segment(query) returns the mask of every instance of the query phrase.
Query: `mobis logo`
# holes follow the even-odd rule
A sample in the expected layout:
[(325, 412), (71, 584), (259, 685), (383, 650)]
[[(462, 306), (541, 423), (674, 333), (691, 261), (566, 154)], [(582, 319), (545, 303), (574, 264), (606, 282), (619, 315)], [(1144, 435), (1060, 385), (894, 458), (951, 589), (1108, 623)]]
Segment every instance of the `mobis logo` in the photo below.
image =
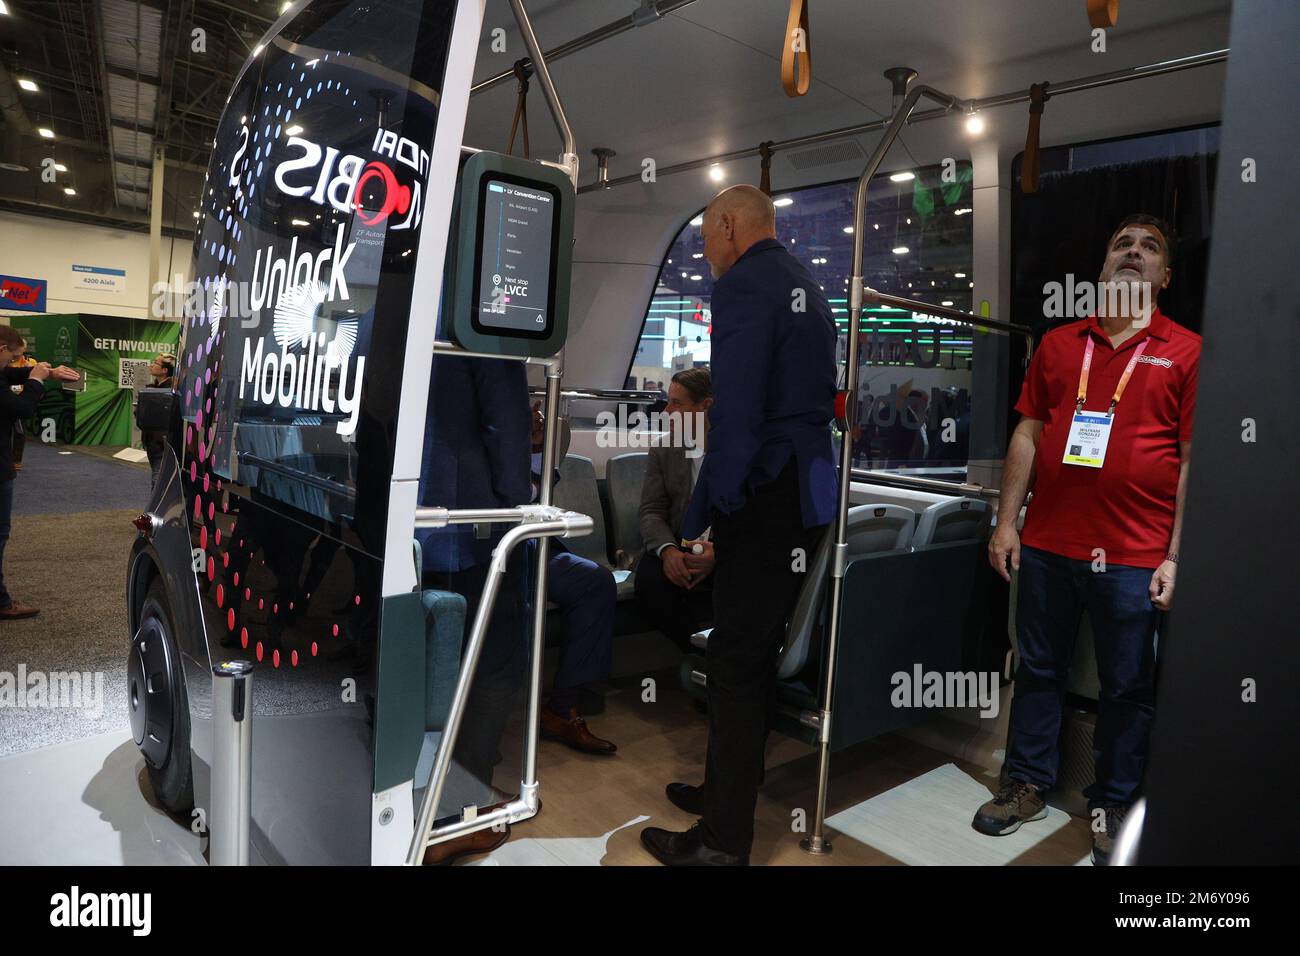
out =
[[(301, 137), (289, 137), (288, 148), (302, 150), (301, 155), (281, 162), (275, 170), (275, 182), (281, 191), (291, 196), (307, 197), (315, 204), (328, 204), (338, 211), (349, 214), (355, 212), (363, 224), (372, 226), (398, 215), (406, 217), (392, 225), (393, 230), (404, 230), (418, 227), (422, 218), (421, 181), (428, 173), (429, 154), (413, 142), (387, 130), (376, 130), (372, 151), (393, 160), (395, 165), (408, 167), (417, 174), (410, 186), (402, 184), (389, 163), (352, 154), (342, 154), (334, 147), (322, 147)], [(315, 180), (302, 181), (301, 171), (314, 171)]]

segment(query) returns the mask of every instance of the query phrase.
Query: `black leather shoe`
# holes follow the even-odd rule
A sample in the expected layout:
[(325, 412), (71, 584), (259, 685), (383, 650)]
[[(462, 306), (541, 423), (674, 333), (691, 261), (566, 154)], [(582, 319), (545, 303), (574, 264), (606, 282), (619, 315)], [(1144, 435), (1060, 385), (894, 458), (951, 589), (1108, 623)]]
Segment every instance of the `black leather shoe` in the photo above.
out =
[(703, 792), (701, 787), (679, 782), (675, 782), (667, 785), (665, 792), (668, 799), (673, 805), (687, 813), (698, 815), (703, 814)]
[(642, 830), (640, 836), (643, 846), (661, 863), (668, 866), (748, 866), (748, 856), (741, 857), (708, 847), (703, 841), (700, 826), (697, 824), (686, 832), (675, 832), (653, 827)]

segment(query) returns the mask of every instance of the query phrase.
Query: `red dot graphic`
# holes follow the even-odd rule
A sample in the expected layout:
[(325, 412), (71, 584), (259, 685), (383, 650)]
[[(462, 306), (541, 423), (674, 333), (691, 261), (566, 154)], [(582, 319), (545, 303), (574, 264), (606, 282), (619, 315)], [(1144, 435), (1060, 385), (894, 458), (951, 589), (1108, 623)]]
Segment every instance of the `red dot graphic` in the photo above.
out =
[(206, 526), (202, 526), (200, 532), (200, 544), (201, 548), (206, 549), (208, 535)]
[(223, 567), (229, 567), (229, 552), (224, 552), (222, 556)]
[(216, 592), (216, 601), (219, 608), (223, 606), (224, 600), (224, 590), (222, 585), (218, 584)]
[(255, 652), (256, 650), (256, 659), (260, 662), (263, 658), (263, 644), (259, 641), (256, 645)]
[(332, 627), (332, 636), (337, 637), (339, 633), (339, 627), (336, 623)]
[(233, 576), (233, 584), (237, 587), (239, 583), (239, 573), (235, 572)]
[(259, 598), (258, 602), (258, 606), (259, 610), (264, 608), (264, 599)]
[(210, 581), (215, 579), (215, 563), (213, 558), (208, 558), (208, 576)]
[(221, 532), (219, 528), (215, 530), (215, 543), (219, 546), (221, 542)]
[(274, 603), (273, 606), (273, 613), (278, 614), (278, 603)]
[(240, 636), (241, 640), (241, 647), (246, 649), (248, 645), (248, 633), (247, 628), (241, 628)]
[[(208, 510), (208, 515), (210, 520), (215, 518), (215, 508), (214, 504), (210, 503)], [(359, 597), (358, 602), (359, 604)]]
[(313, 657), (317, 656), (318, 651), (318, 647), (317, 642), (313, 641), (311, 645), (311, 653)]
[(235, 626), (235, 613), (232, 607), (228, 612), (227, 620), (228, 626), (228, 630), (233, 631)]
[(251, 588), (246, 587), (244, 592), (245, 600), (251, 599)]
[(273, 653), (273, 667), (278, 668), (280, 665), (280, 652), (277, 648)]
[(298, 652), (296, 649), (291, 652), (291, 662), (292, 666), (297, 667), (299, 662)]
[(358, 593), (355, 597), (355, 602), (354, 602), (358, 607), (361, 601), (361, 597)]
[(197, 476), (197, 472), (196, 463), (194, 460), (191, 460), (190, 467), (190, 476), (191, 482), (195, 481)]

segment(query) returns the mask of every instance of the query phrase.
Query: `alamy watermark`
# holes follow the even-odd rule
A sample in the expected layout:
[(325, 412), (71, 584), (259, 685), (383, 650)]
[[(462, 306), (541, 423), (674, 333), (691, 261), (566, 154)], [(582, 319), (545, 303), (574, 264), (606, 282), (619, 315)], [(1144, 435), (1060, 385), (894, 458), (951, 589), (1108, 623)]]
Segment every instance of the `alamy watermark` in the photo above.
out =
[(104, 672), (52, 671), (28, 670), (27, 664), (19, 664), (16, 672), (0, 671), (0, 708), (31, 709), (29, 708), (82, 710), (87, 716), (98, 720), (104, 713)]
[(892, 690), (890, 698), (891, 705), (896, 708), (932, 708), (936, 709), (980, 707), (980, 717), (995, 718), (999, 711), (999, 675), (995, 672), (924, 671), (921, 663), (915, 663), (911, 672), (897, 671), (891, 677)]
[(596, 417), (596, 440), (599, 448), (613, 448), (682, 447), (687, 458), (698, 458), (705, 452), (701, 439), (705, 431), (705, 412), (658, 412), (648, 413), (640, 411), (628, 413), (626, 405), (620, 405), (618, 412), (602, 411)]
[(1064, 318), (1085, 319), (1091, 316), (1115, 316), (1133, 318), (1135, 327), (1145, 327), (1154, 312), (1155, 296), (1150, 282), (1106, 281), (1090, 281), (1076, 282), (1073, 274), (1067, 274), (1064, 283), (1053, 281), (1043, 285), (1043, 314), (1045, 318)]

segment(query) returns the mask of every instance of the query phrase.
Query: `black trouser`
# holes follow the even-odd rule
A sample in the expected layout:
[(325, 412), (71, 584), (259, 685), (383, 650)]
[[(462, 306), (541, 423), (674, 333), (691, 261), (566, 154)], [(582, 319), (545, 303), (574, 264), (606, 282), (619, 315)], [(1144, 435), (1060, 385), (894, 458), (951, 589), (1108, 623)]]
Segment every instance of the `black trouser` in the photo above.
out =
[(634, 581), (635, 594), (639, 610), (654, 626), (668, 637), (685, 653), (691, 653), (690, 637), (709, 616), (712, 603), (712, 574), (690, 590), (678, 586), (667, 578), (660, 558), (651, 552), (645, 552), (637, 565)]
[[(707, 846), (747, 857), (753, 840), (753, 820), (775, 687), (775, 664), (784, 641), (786, 624), (806, 577), (798, 568), (807, 568), (826, 526), (803, 528), (797, 475), (793, 458), (776, 480), (755, 490), (742, 508), (728, 516), (714, 512), (712, 525), (716, 559), (713, 588), (714, 628), (707, 644), (709, 737), (704, 788), (703, 836)], [(796, 550), (803, 549), (803, 560), (799, 562)]]

